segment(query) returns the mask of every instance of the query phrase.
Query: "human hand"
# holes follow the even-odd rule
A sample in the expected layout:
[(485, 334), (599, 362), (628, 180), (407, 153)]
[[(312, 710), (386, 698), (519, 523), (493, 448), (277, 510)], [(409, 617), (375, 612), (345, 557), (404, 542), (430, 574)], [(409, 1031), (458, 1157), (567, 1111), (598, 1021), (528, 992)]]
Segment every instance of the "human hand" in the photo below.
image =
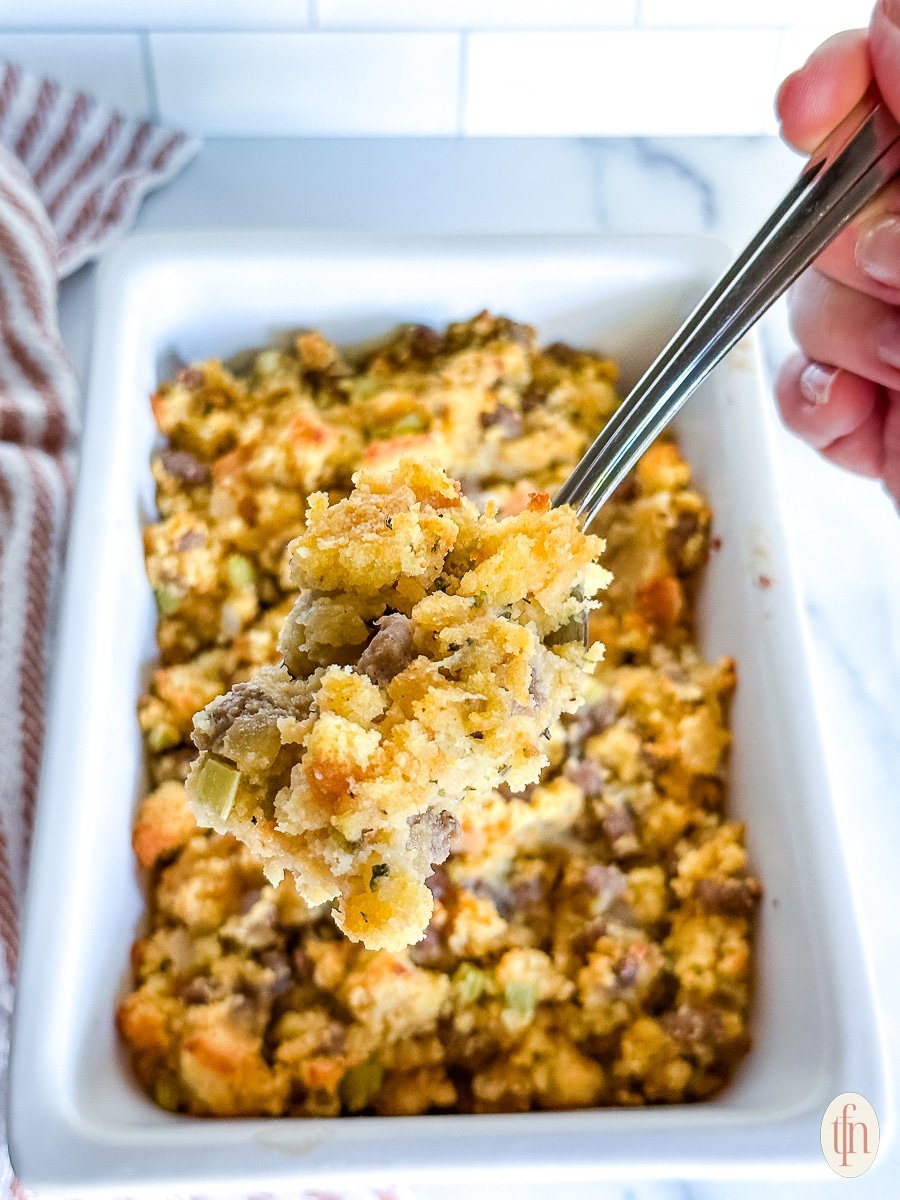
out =
[[(791, 329), (801, 350), (783, 364), (776, 382), (776, 395), (784, 423), (832, 462), (863, 475), (881, 479), (896, 504), (900, 505), (900, 176), (856, 217), (793, 286), (788, 299)], [(869, 29), (838, 34), (819, 46), (802, 69), (787, 77), (778, 93), (777, 110), (785, 140), (801, 151), (810, 153), (863, 96), (873, 79), (894, 116), (900, 121), (900, 0), (878, 0)]]

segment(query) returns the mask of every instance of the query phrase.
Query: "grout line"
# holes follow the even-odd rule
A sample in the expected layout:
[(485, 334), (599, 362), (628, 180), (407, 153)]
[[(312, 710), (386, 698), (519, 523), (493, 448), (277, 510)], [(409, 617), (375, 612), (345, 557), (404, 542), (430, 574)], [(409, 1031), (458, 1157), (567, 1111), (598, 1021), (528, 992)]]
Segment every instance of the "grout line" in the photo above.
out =
[[(363, 23), (350, 25), (317, 25), (317, 32), (340, 34), (347, 33), (394, 33), (406, 35), (413, 34), (534, 34), (599, 32), (610, 33), (635, 31), (634, 23), (595, 24), (574, 22), (566, 25), (543, 25), (534, 23), (513, 25), (442, 25), (438, 26), (402, 24), (391, 26), (381, 24), (367, 25)], [(719, 26), (709, 28), (725, 28)]]
[(649, 26), (643, 23), (643, 0), (638, 0), (635, 21), (623, 23), (583, 23), (576, 21), (560, 26), (535, 24), (467, 26), (447, 24), (439, 26), (366, 24), (362, 22), (350, 25), (322, 24), (317, 0), (309, 0), (309, 21), (299, 25), (289, 23), (256, 25), (251, 18), (239, 27), (204, 24), (171, 26), (163, 22), (149, 26), (135, 25), (51, 24), (45, 25), (5, 24), (0, 20), (0, 35), (26, 35), (38, 38), (61, 35), (84, 36), (125, 36), (143, 33), (188, 34), (238, 34), (253, 33), (294, 34), (313, 31), (326, 34), (478, 34), (612, 33), (644, 31), (695, 32), (730, 32), (769, 29), (796, 31), (819, 28), (823, 20), (736, 22), (655, 23)]
[(4, 36), (25, 36), (47, 41), (52, 37), (66, 36), (92, 38), (136, 37), (144, 33), (152, 34), (200, 36), (211, 36), (257, 34), (290, 35), (331, 32), (328, 28), (313, 30), (310, 25), (258, 26), (252, 24), (240, 27), (203, 26), (183, 26), (155, 25), (151, 28), (142, 26), (112, 27), (107, 26), (75, 27), (70, 26), (52, 27), (4, 26), (0, 23), (0, 39)]
[(466, 135), (465, 122), (469, 69), (469, 32), (463, 31), (460, 36), (458, 93), (457, 104), (457, 136), (461, 137)]
[[(400, 35), (523, 34), (543, 35), (555, 33), (635, 33), (639, 27), (633, 23), (602, 24), (573, 22), (569, 24), (548, 26), (536, 24), (469, 26), (364, 25), (322, 25), (314, 1), (310, 0), (310, 24), (256, 25), (251, 21), (239, 27), (214, 25), (173, 26), (163, 23), (150, 27), (128, 26), (6, 26), (0, 23), (0, 35), (45, 37), (62, 35), (85, 36), (133, 36), (143, 32), (172, 35), (183, 34), (188, 35), (299, 34), (312, 32), (329, 35), (358, 34)], [(699, 24), (693, 25), (678, 24), (641, 26), (641, 30), (655, 31), (714, 32), (782, 28), (773, 24)], [(792, 29), (810, 28), (809, 22), (788, 27)]]
[[(540, 24), (455, 26), (449, 24), (440, 26), (399, 24), (395, 26), (358, 24), (348, 25), (316, 25), (316, 32), (331, 34), (395, 34), (406, 35), (469, 34), (528, 34), (543, 35), (551, 33), (586, 33), (593, 32), (608, 33), (635, 32), (636, 26), (631, 23), (599, 24), (574, 22), (567, 25), (555, 25), (549, 26)], [(710, 26), (709, 28), (727, 28), (723, 26)]]
[(151, 114), (156, 122), (160, 119), (158, 91), (149, 34), (148, 30), (144, 30), (139, 33), (140, 50), (144, 82)]

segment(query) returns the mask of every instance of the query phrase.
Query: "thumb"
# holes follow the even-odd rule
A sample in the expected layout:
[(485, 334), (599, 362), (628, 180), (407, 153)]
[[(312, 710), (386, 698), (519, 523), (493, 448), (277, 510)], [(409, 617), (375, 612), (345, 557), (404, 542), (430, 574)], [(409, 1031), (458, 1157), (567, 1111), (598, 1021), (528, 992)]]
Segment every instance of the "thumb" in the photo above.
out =
[(878, 0), (871, 22), (869, 37), (869, 51), (875, 78), (881, 94), (894, 116), (900, 122), (900, 0)]

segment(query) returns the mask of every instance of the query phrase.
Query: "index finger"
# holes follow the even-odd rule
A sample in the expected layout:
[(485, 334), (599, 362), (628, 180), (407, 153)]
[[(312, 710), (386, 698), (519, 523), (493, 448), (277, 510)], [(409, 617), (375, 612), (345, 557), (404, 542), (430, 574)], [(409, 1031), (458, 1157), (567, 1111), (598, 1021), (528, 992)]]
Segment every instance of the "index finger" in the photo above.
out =
[(811, 153), (863, 97), (873, 78), (867, 33), (864, 29), (840, 33), (830, 38), (815, 50), (804, 66), (787, 77), (780, 87), (776, 101), (776, 109), (784, 139), (795, 148), (805, 153)]

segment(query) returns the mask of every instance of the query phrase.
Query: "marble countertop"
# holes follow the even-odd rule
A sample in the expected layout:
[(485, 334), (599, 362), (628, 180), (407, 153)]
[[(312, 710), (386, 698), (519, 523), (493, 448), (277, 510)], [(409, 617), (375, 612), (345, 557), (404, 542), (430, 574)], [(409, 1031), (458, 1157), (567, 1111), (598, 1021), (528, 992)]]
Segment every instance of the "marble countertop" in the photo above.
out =
[[(375, 232), (446, 233), (703, 232), (738, 246), (754, 231), (797, 171), (798, 160), (773, 139), (710, 138), (659, 140), (218, 140), (209, 142), (180, 178), (144, 203), (137, 230), (296, 228)], [(900, 818), (900, 517), (878, 486), (830, 467), (788, 434), (781, 432), (776, 445), (776, 469), (811, 647), (814, 685), (851, 879), (881, 1004), (896, 1104), (900, 1071), (900, 944), (896, 929)], [(567, 1200), (681, 1197), (690, 1200), (751, 1200), (760, 1185), (695, 1183), (641, 1184), (628, 1188), (606, 1185), (566, 1189)], [(858, 1196), (894, 1200), (900, 1150), (895, 1149), (861, 1181), (765, 1187), (768, 1198)], [(61, 300), (62, 332), (83, 378), (89, 354), (94, 268), (85, 268), (63, 285)], [(763, 321), (762, 342), (770, 375), (791, 344), (782, 304)], [(436, 1186), (418, 1191), (421, 1200), (450, 1200), (451, 1190)], [(517, 1190), (518, 1200), (544, 1200), (550, 1189)], [(454, 1200), (476, 1200), (476, 1192), (453, 1190)]]

